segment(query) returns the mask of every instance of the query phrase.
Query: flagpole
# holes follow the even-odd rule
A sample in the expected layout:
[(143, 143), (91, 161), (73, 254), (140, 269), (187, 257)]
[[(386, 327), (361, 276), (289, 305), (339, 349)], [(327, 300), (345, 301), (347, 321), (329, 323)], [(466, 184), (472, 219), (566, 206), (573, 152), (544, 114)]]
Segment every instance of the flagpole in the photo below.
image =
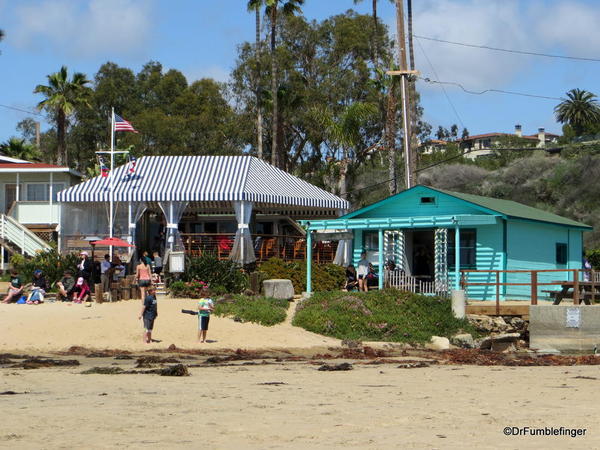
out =
[[(113, 229), (114, 225), (113, 220), (114, 206), (113, 193), (114, 179), (113, 175), (114, 163), (114, 147), (115, 129), (114, 110), (114, 106), (111, 109), (111, 132), (110, 155), (110, 160), (109, 183), (109, 237), (112, 238), (113, 236)], [(113, 249), (111, 245), (109, 249), (111, 261), (113, 258)]]

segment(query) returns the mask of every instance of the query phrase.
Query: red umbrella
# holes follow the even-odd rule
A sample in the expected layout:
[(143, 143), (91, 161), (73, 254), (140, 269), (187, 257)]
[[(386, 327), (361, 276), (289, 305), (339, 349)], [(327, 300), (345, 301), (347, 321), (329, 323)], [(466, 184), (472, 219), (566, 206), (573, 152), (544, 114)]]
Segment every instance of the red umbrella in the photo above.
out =
[(135, 247), (135, 246), (121, 239), (114, 237), (111, 237), (92, 242), (94, 246), (98, 245), (102, 246), (123, 247)]

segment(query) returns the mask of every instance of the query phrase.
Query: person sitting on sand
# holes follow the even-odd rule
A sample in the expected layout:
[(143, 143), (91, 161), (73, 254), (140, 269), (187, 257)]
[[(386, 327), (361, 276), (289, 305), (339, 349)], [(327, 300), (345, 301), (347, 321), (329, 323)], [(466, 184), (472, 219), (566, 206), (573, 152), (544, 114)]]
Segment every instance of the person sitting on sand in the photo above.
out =
[(210, 297), (210, 290), (206, 287), (202, 289), (201, 294), (202, 298), (199, 299), (198, 304), (198, 313), (199, 323), (198, 340), (202, 343), (206, 342), (206, 337), (210, 318), (210, 314), (214, 311), (214, 305), (213, 301)]
[(139, 317), (140, 321), (143, 318), (144, 327), (143, 342), (148, 343), (152, 343), (152, 332), (155, 320), (158, 315), (157, 308), (157, 301), (155, 293), (155, 288), (151, 286), (147, 288), (147, 294), (143, 301), (143, 305)]
[(63, 277), (60, 281), (56, 283), (58, 290), (58, 296), (61, 301), (68, 301), (72, 298), (73, 294), (73, 290), (75, 286), (75, 280), (70, 270), (65, 270)]
[(20, 278), (17, 270), (11, 270), (11, 276), (10, 283), (7, 294), (2, 302), (3, 303), (7, 303), (16, 302), (23, 293), (23, 284), (21, 278)]
[(87, 301), (90, 297), (91, 291), (87, 282), (83, 277), (78, 277), (76, 284), (72, 291), (72, 295), (73, 303), (81, 304)]
[(31, 291), (26, 302), (28, 304), (38, 304), (43, 303), (45, 294), (47, 289), (47, 283), (45, 278), (41, 270), (36, 269), (33, 274), (33, 279), (31, 285)]

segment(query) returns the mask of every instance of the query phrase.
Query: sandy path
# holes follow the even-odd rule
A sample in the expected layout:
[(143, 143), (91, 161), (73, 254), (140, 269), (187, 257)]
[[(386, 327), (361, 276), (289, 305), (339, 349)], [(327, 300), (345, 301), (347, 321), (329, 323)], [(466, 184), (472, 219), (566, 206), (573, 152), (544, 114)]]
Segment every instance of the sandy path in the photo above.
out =
[[(596, 420), (600, 396), (598, 367), (517, 367), (432, 366), (422, 369), (399, 369), (392, 365), (371, 366), (355, 365), (355, 370), (344, 372), (319, 372), (314, 365), (288, 362), (284, 364), (229, 367), (207, 367), (191, 369), (192, 375), (183, 379), (152, 375), (80, 375), (84, 368), (23, 370), (3, 368), (0, 372), (0, 390), (29, 391), (26, 395), (0, 396), (3, 414), (0, 436), (0, 447), (11, 448), (228, 448), (242, 449), (285, 448), (457, 448), (495, 449), (500, 448), (600, 448), (600, 426)], [(502, 428), (514, 425), (536, 427), (587, 427), (586, 436), (576, 438), (552, 436), (505, 437)], [(82, 358), (83, 364), (96, 365), (99, 360)], [(288, 383), (280, 386), (259, 385), (274, 381)], [(587, 376), (595, 379), (582, 379), (575, 376)]]
[[(196, 343), (197, 329), (197, 318), (180, 312), (181, 309), (195, 309), (197, 303), (193, 300), (159, 298), (159, 316), (156, 321), (153, 337), (161, 342), (147, 345), (142, 342), (142, 324), (138, 317), (141, 306), (141, 301), (127, 301), (112, 303), (94, 304), (89, 308), (69, 303), (50, 303), (36, 306), (30, 305), (0, 305), (0, 351), (39, 351), (64, 350), (74, 345), (96, 348), (114, 348), (132, 350), (155, 348), (167, 348), (171, 343), (181, 348), (239, 348), (252, 349), (275, 348), (306, 348), (328, 345), (340, 345), (338, 340), (320, 336), (292, 326), (289, 320), (280, 325), (265, 327), (250, 323), (238, 323), (229, 318), (211, 317), (208, 339), (215, 342), (208, 344)], [(291, 304), (289, 312), (290, 316), (295, 305)]]

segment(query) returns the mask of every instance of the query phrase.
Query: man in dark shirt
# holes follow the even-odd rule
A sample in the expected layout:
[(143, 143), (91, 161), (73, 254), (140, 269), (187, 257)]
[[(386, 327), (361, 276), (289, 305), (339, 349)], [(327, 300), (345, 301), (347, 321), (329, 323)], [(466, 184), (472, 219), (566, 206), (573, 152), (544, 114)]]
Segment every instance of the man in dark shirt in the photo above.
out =
[(18, 272), (16, 270), (12, 270), (11, 273), (10, 284), (7, 295), (1, 303), (9, 303), (15, 301), (17, 301), (23, 292), (23, 285), (22, 280), (19, 276)]
[(73, 276), (71, 271), (67, 270), (64, 273), (63, 277), (56, 285), (58, 288), (58, 292), (59, 296), (62, 301), (68, 301), (71, 299), (75, 285), (75, 280)]
[(151, 286), (147, 288), (147, 294), (144, 300), (142, 309), (139, 316), (140, 321), (143, 317), (144, 328), (143, 341), (146, 343), (151, 343), (152, 341), (151, 336), (155, 319), (158, 315), (157, 310), (157, 301), (155, 293), (155, 288)]

